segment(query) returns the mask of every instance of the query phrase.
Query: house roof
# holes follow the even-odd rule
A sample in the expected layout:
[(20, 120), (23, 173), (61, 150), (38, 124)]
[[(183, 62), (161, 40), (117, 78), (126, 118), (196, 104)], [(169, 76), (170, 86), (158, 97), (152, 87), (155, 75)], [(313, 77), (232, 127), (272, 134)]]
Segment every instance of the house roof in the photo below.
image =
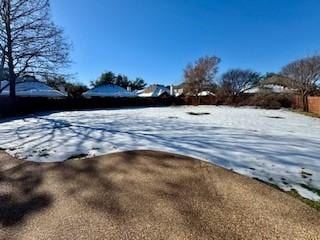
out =
[[(16, 96), (25, 97), (40, 97), (59, 98), (66, 97), (66, 95), (61, 92), (54, 89), (48, 86), (44, 83), (36, 80), (34, 79), (32, 80), (28, 79), (24, 81), (23, 77), (22, 79), (18, 79), (17, 83), (16, 84)], [(8, 81), (2, 81), (0, 85), (0, 89), (4, 88), (2, 92), (0, 94), (2, 96), (8, 96), (10, 91)]]
[(278, 75), (280, 74), (276, 74), (266, 79), (262, 82), (262, 85), (276, 85), (291, 88), (293, 87), (293, 83), (291, 79), (284, 76)]
[(270, 77), (267, 78), (260, 83), (260, 85), (246, 91), (244, 92), (247, 93), (257, 93), (263, 91), (267, 91), (275, 93), (287, 93), (294, 92), (295, 90), (293, 86), (293, 83), (291, 79), (284, 76), (277, 74), (275, 74)]
[(197, 94), (190, 92), (189, 92), (184, 95), (189, 96), (201, 96), (199, 97), (204, 96), (215, 96), (217, 95), (210, 91), (202, 91)]
[(198, 96), (215, 96), (215, 94), (210, 91), (203, 91), (199, 93)]
[(119, 86), (111, 84), (107, 84), (88, 90), (87, 92), (83, 93), (83, 96), (88, 97), (135, 97), (137, 96), (136, 93), (127, 91), (127, 90)]
[(166, 88), (165, 86), (159, 85), (151, 85), (138, 93), (139, 96), (142, 97), (158, 97), (164, 94), (169, 94), (170, 96), (170, 89)]

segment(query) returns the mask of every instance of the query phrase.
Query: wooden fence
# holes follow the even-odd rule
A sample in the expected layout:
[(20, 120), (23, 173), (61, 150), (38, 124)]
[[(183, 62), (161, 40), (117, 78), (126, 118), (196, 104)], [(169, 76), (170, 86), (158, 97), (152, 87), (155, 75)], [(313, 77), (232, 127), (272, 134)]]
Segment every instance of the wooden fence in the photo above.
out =
[[(320, 96), (309, 96), (308, 99), (308, 106), (309, 112), (314, 113), (320, 115)], [(301, 109), (303, 108), (302, 100), (301, 97), (297, 96), (295, 96), (293, 102), (294, 102), (293, 104), (294, 108)]]
[(195, 97), (183, 97), (179, 98), (175, 97), (140, 98), (114, 98), (110, 97), (104, 98), (93, 98), (89, 99), (83, 98), (73, 99), (69, 98), (63, 99), (52, 99), (37, 97), (28, 97), (30, 98), (17, 97), (14, 102), (10, 101), (9, 97), (0, 97), (0, 116), (6, 116), (24, 114), (45, 111), (65, 111), (72, 110), (95, 109), (111, 108), (132, 107), (146, 107), (159, 106), (182, 105), (217, 105), (217, 98), (214, 96), (203, 96), (199, 98)]
[(215, 96), (203, 96), (199, 97), (191, 96), (185, 96), (187, 97), (183, 97), (182, 99), (186, 105), (216, 105), (217, 103), (217, 97)]
[(105, 98), (93, 98), (89, 99), (83, 98), (73, 99), (69, 98), (63, 99), (52, 99), (37, 97), (25, 97), (27, 98), (17, 97), (13, 103), (8, 97), (0, 97), (0, 116), (10, 116), (45, 111), (58, 111), (81, 110), (101, 109), (110, 108), (135, 107), (169, 106), (172, 105), (184, 105), (185, 103), (183, 99), (171, 97), (157, 98), (111, 98), (113, 97)]
[(315, 113), (320, 115), (320, 97), (310, 97), (308, 98), (309, 110), (310, 112)]
[[(12, 103), (8, 97), (0, 97), (0, 116), (10, 116), (45, 111), (60, 111), (96, 109), (132, 107), (146, 107), (159, 106), (182, 105), (219, 105), (224, 104), (236, 106), (245, 105), (265, 107), (269, 107), (267, 105), (259, 103), (259, 101), (252, 99), (254, 96), (248, 95), (243, 96), (231, 99), (220, 98), (215, 96), (208, 96), (196, 97), (190, 96), (180, 97), (144, 98), (93, 98), (89, 99), (83, 98), (73, 99), (69, 98), (63, 99), (33, 98), (25, 98), (17, 97), (15, 101)], [(309, 107), (310, 111), (315, 113), (320, 114), (320, 97), (309, 97)], [(280, 102), (278, 107), (291, 107), (292, 102), (294, 107), (299, 108), (302, 106), (299, 97), (294, 97), (293, 102), (291, 97), (288, 98), (289, 106)], [(268, 104), (273, 99), (263, 97), (263, 102), (267, 101)]]

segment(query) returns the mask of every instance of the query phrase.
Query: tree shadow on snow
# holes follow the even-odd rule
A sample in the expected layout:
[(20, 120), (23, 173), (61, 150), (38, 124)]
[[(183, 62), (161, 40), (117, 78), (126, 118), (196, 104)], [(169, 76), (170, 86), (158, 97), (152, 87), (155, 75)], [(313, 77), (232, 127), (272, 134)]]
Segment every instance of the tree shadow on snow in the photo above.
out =
[[(37, 121), (31, 128), (28, 124), (16, 127), (13, 132), (9, 129), (0, 130), (0, 134), (11, 134), (11, 140), (20, 152), (29, 152), (26, 158), (39, 157), (44, 160), (49, 160), (65, 150), (65, 146), (69, 146), (66, 158), (57, 160), (66, 160), (73, 156), (85, 156), (92, 150), (97, 150), (98, 155), (114, 151), (118, 151), (140, 149), (159, 150), (186, 155), (206, 160), (228, 169), (235, 169), (239, 172), (247, 172), (250, 168), (254, 177), (266, 176), (266, 178), (281, 179), (284, 170), (278, 171), (279, 166), (290, 166), (286, 171), (296, 168), (305, 168), (312, 171), (316, 171), (318, 167), (317, 161), (319, 146), (319, 139), (314, 139), (287, 134), (276, 135), (270, 133), (232, 127), (221, 127), (203, 123), (196, 123), (175, 119), (161, 118), (157, 119), (145, 117), (141, 118), (124, 116), (118, 113), (110, 113), (109, 118), (94, 111), (88, 120), (86, 113), (79, 112), (66, 116), (38, 116), (32, 119), (28, 119), (25, 121)], [(285, 173), (293, 182), (297, 177), (294, 172)], [(266, 161), (269, 165), (264, 165)]]

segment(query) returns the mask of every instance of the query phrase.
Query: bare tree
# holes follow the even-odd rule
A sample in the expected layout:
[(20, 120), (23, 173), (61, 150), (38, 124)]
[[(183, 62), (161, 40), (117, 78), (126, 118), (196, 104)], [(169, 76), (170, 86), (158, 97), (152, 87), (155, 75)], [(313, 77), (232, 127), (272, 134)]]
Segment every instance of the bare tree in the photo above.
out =
[(284, 76), (280, 74), (273, 73), (271, 74), (265, 74), (267, 75), (263, 76), (262, 85), (279, 85), (288, 88), (292, 89), (294, 88), (293, 83), (293, 81), (287, 77)]
[(230, 70), (222, 75), (221, 82), (221, 86), (222, 90), (226, 95), (231, 96), (237, 96), (244, 93), (249, 90), (257, 86), (260, 82), (261, 78), (260, 74), (250, 70), (232, 69), (234, 70)]
[(64, 66), (68, 61), (69, 46), (63, 38), (63, 31), (59, 28), (51, 21), (49, 0), (0, 0), (0, 43), (2, 55), (4, 55), (4, 66), (8, 69), (10, 90), (10, 97), (15, 98), (15, 91), (16, 79), (24, 75), (39, 75), (50, 72), (56, 72), (58, 68)]
[(319, 84), (320, 80), (320, 58), (319, 54), (314, 56), (305, 58), (297, 60), (289, 64), (282, 69), (281, 74), (286, 77), (292, 80), (292, 84), (294, 88), (298, 90), (302, 99), (303, 105), (303, 110), (308, 112), (308, 97), (313, 90), (317, 88), (317, 84)]
[(199, 59), (193, 64), (188, 64), (185, 69), (184, 72), (184, 85), (186, 93), (190, 93), (198, 97), (200, 92), (211, 89), (213, 85), (215, 76), (218, 70), (218, 66), (221, 60), (221, 59), (215, 56), (207, 56)]

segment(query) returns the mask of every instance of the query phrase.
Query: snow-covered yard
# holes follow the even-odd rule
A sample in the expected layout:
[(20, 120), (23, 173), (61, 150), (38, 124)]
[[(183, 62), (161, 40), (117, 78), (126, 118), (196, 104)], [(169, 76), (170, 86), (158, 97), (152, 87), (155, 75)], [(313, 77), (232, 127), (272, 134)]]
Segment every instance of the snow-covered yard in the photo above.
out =
[[(284, 110), (265, 110), (249, 108), (238, 108), (206, 106), (196, 107), (140, 108), (134, 109), (66, 112), (34, 115), (21, 119), (0, 122), (0, 148), (6, 149), (8, 153), (27, 160), (45, 162), (62, 161), (81, 154), (93, 156), (120, 151), (142, 149), (166, 151), (190, 156), (202, 159), (251, 177), (255, 177), (276, 184), (285, 190), (296, 189), (302, 196), (315, 200), (319, 200), (320, 196), (307, 189), (305, 185), (320, 189), (320, 119), (312, 118), (300, 115)], [(208, 113), (200, 115), (189, 113)]]

